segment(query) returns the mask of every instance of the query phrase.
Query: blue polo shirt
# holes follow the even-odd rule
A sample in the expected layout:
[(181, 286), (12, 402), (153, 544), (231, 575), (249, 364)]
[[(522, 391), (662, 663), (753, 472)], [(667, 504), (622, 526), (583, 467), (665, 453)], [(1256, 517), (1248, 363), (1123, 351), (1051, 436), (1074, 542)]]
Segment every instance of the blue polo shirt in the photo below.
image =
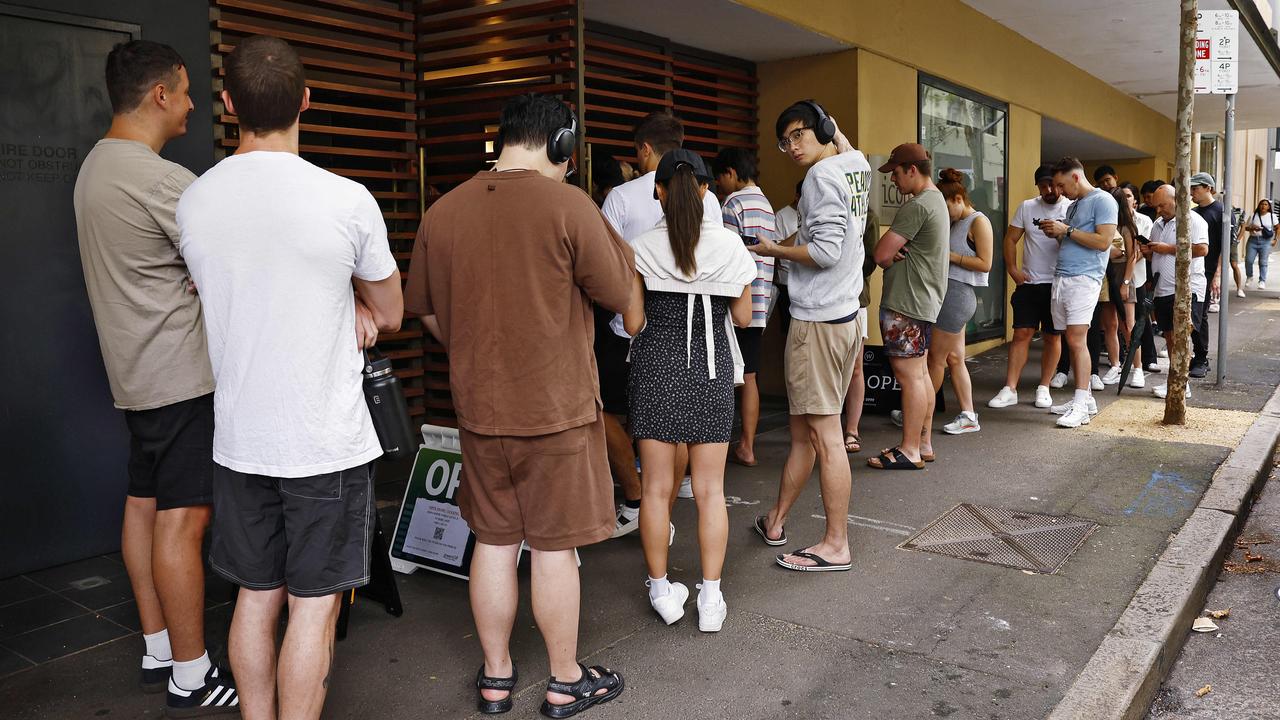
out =
[[(1064, 222), (1078, 231), (1094, 233), (1100, 225), (1115, 225), (1118, 221), (1118, 203), (1108, 192), (1096, 187), (1092, 192), (1074, 202), (1067, 210)], [(1069, 238), (1062, 238), (1055, 273), (1057, 277), (1086, 276), (1100, 281), (1104, 275), (1108, 262), (1109, 248), (1097, 250), (1087, 247)]]

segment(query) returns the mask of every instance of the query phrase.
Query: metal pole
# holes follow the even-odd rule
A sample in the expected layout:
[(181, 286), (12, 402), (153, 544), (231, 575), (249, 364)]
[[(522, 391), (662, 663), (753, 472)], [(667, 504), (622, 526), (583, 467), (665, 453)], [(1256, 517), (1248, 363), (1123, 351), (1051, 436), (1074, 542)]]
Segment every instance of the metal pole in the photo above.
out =
[(1222, 185), (1223, 221), (1219, 270), (1220, 278), (1220, 299), (1219, 303), (1216, 375), (1216, 385), (1221, 386), (1225, 381), (1227, 366), (1227, 344), (1229, 317), (1229, 299), (1231, 295), (1229, 282), (1230, 274), (1232, 222), (1233, 217), (1232, 196), (1232, 180), (1235, 121), (1235, 94), (1226, 95), (1224, 166)]

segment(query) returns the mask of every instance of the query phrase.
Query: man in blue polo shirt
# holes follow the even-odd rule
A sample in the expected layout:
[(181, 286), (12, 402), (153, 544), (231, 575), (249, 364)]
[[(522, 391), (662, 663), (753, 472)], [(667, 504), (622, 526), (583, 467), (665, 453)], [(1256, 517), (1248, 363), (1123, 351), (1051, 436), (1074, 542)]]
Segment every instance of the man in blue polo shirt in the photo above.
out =
[(1041, 223), (1041, 228), (1048, 236), (1058, 240), (1060, 247), (1051, 296), (1051, 308), (1055, 329), (1064, 332), (1077, 388), (1071, 401), (1050, 409), (1061, 416), (1056, 423), (1060, 427), (1074, 428), (1087, 423), (1097, 408), (1090, 389), (1090, 360), (1086, 340), (1095, 307), (1098, 301), (1108, 260), (1108, 254), (1117, 226), (1118, 204), (1110, 193), (1092, 186), (1086, 178), (1082, 163), (1074, 157), (1065, 157), (1053, 166), (1054, 184), (1064, 196), (1074, 201), (1063, 220), (1048, 220)]

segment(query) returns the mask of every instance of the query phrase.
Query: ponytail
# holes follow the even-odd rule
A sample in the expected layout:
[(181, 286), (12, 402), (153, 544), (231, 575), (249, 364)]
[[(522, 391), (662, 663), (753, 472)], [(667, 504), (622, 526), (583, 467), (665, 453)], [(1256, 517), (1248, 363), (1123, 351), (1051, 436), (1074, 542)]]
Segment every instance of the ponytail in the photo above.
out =
[(693, 173), (692, 168), (682, 164), (666, 184), (666, 201), (663, 208), (672, 253), (681, 272), (690, 277), (696, 273), (695, 251), (699, 238), (704, 211), (699, 184)]

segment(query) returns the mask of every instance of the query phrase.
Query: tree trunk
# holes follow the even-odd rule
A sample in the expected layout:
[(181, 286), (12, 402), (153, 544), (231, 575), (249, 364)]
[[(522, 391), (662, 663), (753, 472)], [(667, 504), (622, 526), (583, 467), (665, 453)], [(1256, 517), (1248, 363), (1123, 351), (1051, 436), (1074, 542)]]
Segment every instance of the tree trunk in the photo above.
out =
[(1190, 203), (1189, 188), (1194, 97), (1194, 50), (1197, 26), (1197, 0), (1181, 0), (1181, 25), (1179, 55), (1179, 79), (1175, 170), (1176, 206), (1176, 232), (1175, 299), (1172, 340), (1166, 338), (1170, 357), (1164, 424), (1184, 425), (1186, 420), (1185, 392), (1189, 368), (1191, 313), (1190, 269), (1191, 253), (1189, 230)]

